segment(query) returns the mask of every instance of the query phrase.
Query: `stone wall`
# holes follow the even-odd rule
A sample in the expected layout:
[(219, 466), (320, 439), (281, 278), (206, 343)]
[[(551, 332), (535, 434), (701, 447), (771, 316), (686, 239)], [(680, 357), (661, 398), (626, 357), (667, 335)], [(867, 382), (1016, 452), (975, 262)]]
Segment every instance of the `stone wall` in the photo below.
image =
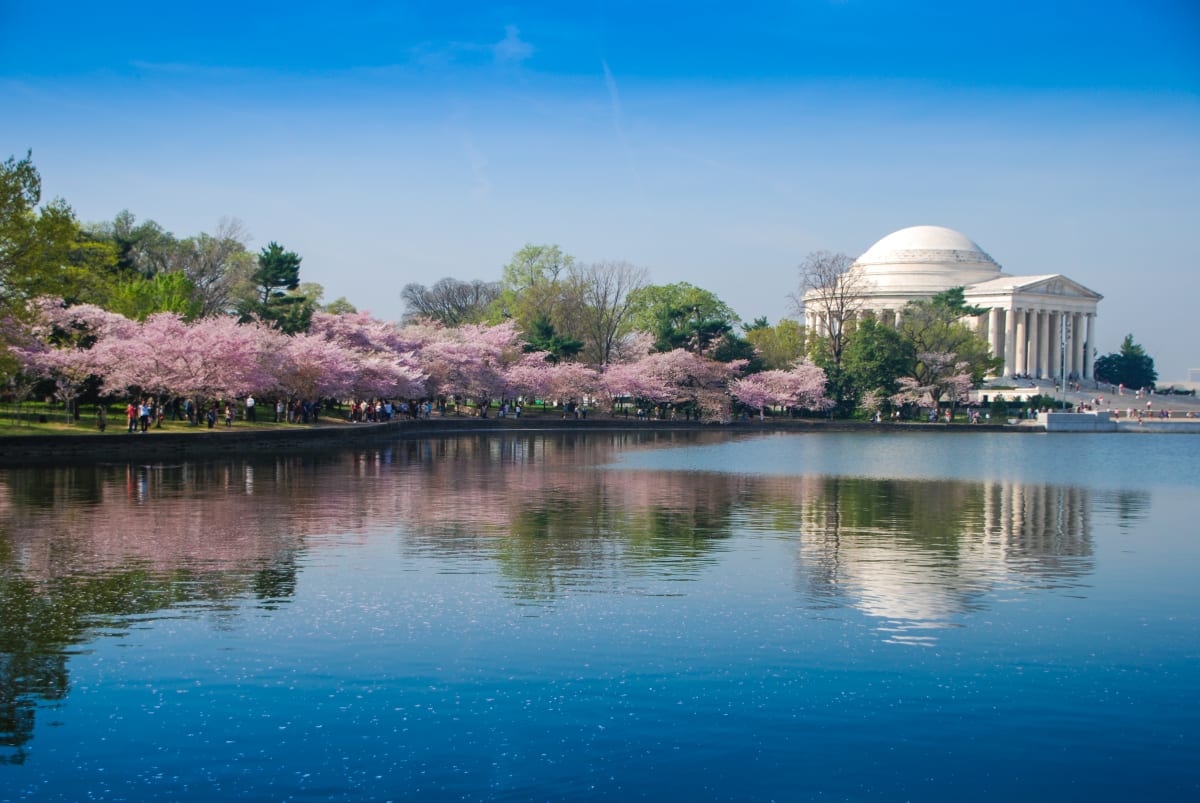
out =
[(554, 416), (513, 418), (450, 417), (424, 420), (406, 420), (380, 424), (323, 424), (319, 426), (263, 430), (238, 428), (177, 432), (151, 430), (145, 434), (127, 434), (122, 427), (104, 434), (0, 436), (0, 465), (16, 466), (60, 462), (96, 461), (111, 462), (178, 460), (303, 449), (325, 449), (410, 436), (447, 435), (470, 431), (554, 430), (591, 431), (686, 430), (826, 432), (831, 431), (986, 431), (1029, 432), (1029, 428), (987, 424), (873, 423), (822, 419), (769, 419), (763, 423), (753, 419), (726, 424), (716, 424), (682, 420), (667, 421), (601, 417), (582, 419), (562, 419)]

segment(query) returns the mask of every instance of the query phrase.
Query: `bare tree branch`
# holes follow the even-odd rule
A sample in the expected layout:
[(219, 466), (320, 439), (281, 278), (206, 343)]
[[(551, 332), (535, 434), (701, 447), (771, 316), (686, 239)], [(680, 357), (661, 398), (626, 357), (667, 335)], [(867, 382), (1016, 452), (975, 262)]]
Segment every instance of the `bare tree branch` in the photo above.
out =
[(632, 292), (647, 285), (648, 271), (623, 261), (584, 264), (572, 268), (574, 277), (582, 291), (582, 302), (580, 331), (585, 342), (585, 359), (592, 365), (605, 365), (610, 362), (618, 341), (628, 332), (632, 310), (630, 298)]
[(499, 282), (486, 282), (479, 280), (465, 281), (447, 277), (439, 280), (431, 287), (427, 288), (419, 283), (406, 284), (400, 294), (406, 306), (405, 319), (410, 321), (421, 317), (441, 322), (448, 326), (456, 326), (467, 323), (479, 323), (484, 319), (488, 307), (500, 296), (501, 288)]
[(872, 283), (860, 273), (851, 269), (853, 261), (849, 255), (821, 250), (810, 253), (800, 266), (800, 284), (798, 290), (789, 296), (794, 311), (811, 325), (819, 320), (816, 333), (826, 339), (834, 365), (840, 366), (847, 339), (847, 326), (864, 306), (865, 296)]

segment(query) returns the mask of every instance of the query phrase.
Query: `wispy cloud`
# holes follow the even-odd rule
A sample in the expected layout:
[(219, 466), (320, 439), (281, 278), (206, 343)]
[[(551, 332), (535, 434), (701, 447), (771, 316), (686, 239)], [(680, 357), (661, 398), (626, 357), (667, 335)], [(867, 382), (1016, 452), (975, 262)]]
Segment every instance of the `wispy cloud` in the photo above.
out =
[(629, 167), (640, 187), (641, 183), (641, 177), (624, 129), (622, 106), (616, 80), (606, 60), (602, 59), (602, 65), (606, 87), (609, 95), (614, 131), (627, 160)]
[(520, 37), (520, 29), (515, 25), (506, 25), (504, 37), (500, 41), (485, 43), (455, 40), (446, 42), (434, 41), (424, 41), (410, 48), (408, 52), (412, 63), (422, 67), (439, 69), (472, 64), (481, 66), (486, 58), (492, 64), (504, 67), (519, 67), (535, 53), (537, 48)]
[(496, 62), (503, 64), (520, 64), (532, 56), (534, 52), (533, 46), (527, 42), (521, 39), (518, 27), (514, 25), (507, 25), (505, 29), (505, 38), (491, 47)]

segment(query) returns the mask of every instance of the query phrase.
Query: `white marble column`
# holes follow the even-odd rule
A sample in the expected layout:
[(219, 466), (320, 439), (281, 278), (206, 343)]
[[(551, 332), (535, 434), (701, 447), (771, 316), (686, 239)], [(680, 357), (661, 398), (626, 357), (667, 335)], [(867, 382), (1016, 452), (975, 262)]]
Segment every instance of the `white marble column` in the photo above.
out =
[[(993, 307), (989, 312), (989, 329), (987, 337), (989, 348), (993, 356), (999, 357), (1003, 356), (1001, 335), (1001, 321), (1000, 323), (1001, 310), (997, 307)], [(1003, 375), (1003, 370), (1001, 370), (999, 375)]]
[(1016, 317), (1015, 310), (1005, 310), (1004, 358), (1004, 365), (1001, 375), (1006, 376), (1014, 372), (1016, 344)]
[(1073, 364), (1070, 370), (1074, 371), (1076, 377), (1084, 377), (1084, 313), (1076, 312), (1072, 318), (1072, 341), (1073, 350), (1072, 359)]
[(1083, 371), (1083, 375), (1086, 380), (1092, 378), (1092, 355), (1097, 352), (1094, 339), (1095, 335), (1095, 313), (1089, 313), (1086, 317), (1086, 336), (1085, 355)]
[(1039, 353), (1041, 341), (1040, 336), (1040, 310), (1030, 310), (1028, 328), (1029, 336), (1027, 373), (1031, 376), (1036, 377), (1040, 375)]
[(1047, 378), (1058, 379), (1060, 375), (1061, 343), (1061, 330), (1060, 313), (1052, 310), (1049, 314), (1049, 359), (1047, 365)]
[(1047, 378), (1050, 374), (1051, 330), (1051, 320), (1052, 316), (1049, 310), (1040, 310), (1039, 315), (1039, 367), (1038, 378)]
[(1014, 310), (1016, 317), (1016, 351), (1014, 369), (1017, 374), (1025, 374), (1027, 370), (1028, 338), (1027, 322), (1027, 309)]

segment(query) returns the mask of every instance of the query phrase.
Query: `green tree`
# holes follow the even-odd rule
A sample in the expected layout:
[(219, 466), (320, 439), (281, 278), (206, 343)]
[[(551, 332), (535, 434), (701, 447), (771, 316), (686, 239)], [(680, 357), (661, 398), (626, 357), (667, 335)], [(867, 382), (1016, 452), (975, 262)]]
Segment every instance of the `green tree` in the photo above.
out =
[(989, 308), (970, 305), (965, 300), (965, 288), (960, 286), (948, 289), (931, 296), (930, 303), (940, 308), (947, 310), (960, 318), (978, 316), (988, 312)]
[(528, 332), (534, 321), (540, 317), (546, 317), (559, 331), (571, 334), (571, 311), (563, 308), (569, 306), (573, 292), (569, 270), (575, 263), (574, 257), (566, 253), (556, 244), (527, 244), (516, 252), (502, 270), (501, 293), (493, 305), (495, 319), (508, 318), (514, 319), (523, 332)]
[(320, 306), (320, 311), (336, 315), (354, 314), (358, 309), (343, 296)]
[(898, 378), (912, 373), (916, 359), (912, 343), (893, 327), (880, 323), (872, 317), (867, 317), (858, 323), (847, 343), (843, 355), (843, 364), (847, 398), (857, 405), (865, 395), (873, 392), (876, 397), (887, 398), (898, 391)]
[(286, 250), (276, 242), (270, 242), (259, 254), (255, 271), (250, 275), (255, 294), (253, 300), (243, 302), (240, 310), (244, 321), (255, 316), (286, 333), (306, 331), (311, 321), (313, 308), (305, 296), (295, 292), (300, 284), (299, 276), (301, 257), (294, 252)]
[(171, 312), (179, 314), (186, 320), (192, 320), (200, 316), (201, 306), (194, 284), (180, 271), (153, 274), (149, 279), (139, 273), (134, 273), (125, 278), (118, 279), (108, 293), (104, 306), (109, 310), (139, 321), (156, 312)]
[(32, 161), (30, 152), (21, 160), (11, 157), (0, 164), (0, 372), (8, 373), (14, 366), (7, 357), (10, 338), (16, 336), (19, 322), (29, 316), (28, 302), (37, 295), (58, 295), (75, 302), (96, 301), (111, 273), (115, 261), (113, 247), (83, 231), (66, 201), (56, 199), (41, 207), (41, 178)]
[(805, 355), (805, 334), (803, 326), (797, 321), (790, 319), (782, 319), (774, 326), (769, 326), (765, 318), (761, 318), (745, 329), (745, 338), (757, 352), (764, 368), (768, 370), (785, 370), (793, 365)]
[(655, 336), (655, 348), (661, 352), (682, 348), (705, 356), (729, 334), (740, 320), (734, 311), (713, 293), (685, 282), (675, 284), (645, 286), (631, 293), (631, 321), (634, 329), (649, 332)]
[(140, 223), (130, 211), (124, 209), (110, 222), (92, 226), (89, 233), (111, 247), (115, 253), (115, 278), (118, 284), (136, 276), (151, 279), (160, 274), (182, 273), (192, 285), (194, 299), (200, 308), (200, 317), (243, 311), (244, 306), (252, 302), (257, 292), (251, 276), (255, 268), (255, 260), (244, 245), (250, 238), (240, 221), (228, 218), (221, 219), (213, 233), (203, 233), (180, 240), (151, 219)]
[(258, 295), (258, 302), (265, 307), (285, 296), (285, 291), (298, 289), (299, 283), (299, 273), (301, 257), (294, 252), (284, 250), (282, 246), (272, 241), (259, 254), (257, 268), (252, 275)]
[(1149, 356), (1141, 345), (1134, 342), (1132, 334), (1126, 334), (1118, 353), (1110, 353), (1097, 359), (1094, 366), (1094, 375), (1097, 380), (1114, 384), (1123, 384), (1127, 387), (1138, 389), (1155, 387), (1158, 377), (1153, 358)]
[(584, 345), (581, 340), (574, 339), (558, 334), (549, 319), (544, 316), (539, 316), (532, 323), (529, 330), (525, 333), (526, 343), (523, 350), (527, 352), (547, 352), (546, 361), (557, 364), (562, 360), (571, 358), (580, 352)]
[(152, 219), (139, 223), (134, 214), (128, 210), (121, 210), (111, 222), (89, 227), (91, 232), (99, 238), (112, 244), (115, 251), (117, 273), (123, 278), (136, 274), (148, 279), (158, 274), (178, 270), (178, 240)]
[(920, 361), (923, 354), (949, 355), (951, 364), (966, 363), (966, 371), (977, 386), (986, 376), (999, 370), (1003, 362), (1001, 358), (993, 357), (986, 341), (977, 335), (973, 329), (961, 321), (963, 317), (981, 314), (987, 310), (965, 306), (959, 294), (952, 289), (928, 299), (909, 302), (903, 310), (900, 332), (911, 344), (914, 353)]

